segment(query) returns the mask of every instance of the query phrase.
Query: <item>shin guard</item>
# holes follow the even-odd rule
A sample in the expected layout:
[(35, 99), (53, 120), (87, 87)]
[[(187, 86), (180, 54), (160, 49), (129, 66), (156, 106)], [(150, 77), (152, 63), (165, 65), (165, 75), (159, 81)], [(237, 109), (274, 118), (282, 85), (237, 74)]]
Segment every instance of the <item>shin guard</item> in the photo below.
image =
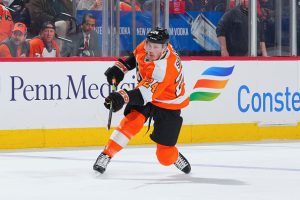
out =
[(177, 147), (175, 146), (168, 146), (157, 144), (156, 155), (158, 160), (162, 165), (167, 166), (174, 164), (178, 158), (179, 153)]
[(138, 133), (142, 128), (144, 124), (146, 119), (144, 115), (134, 110), (132, 111), (124, 117), (117, 128), (117, 130), (123, 133), (126, 137), (130, 139)]
[(145, 121), (145, 116), (140, 113), (136, 111), (132, 111), (127, 115), (123, 118), (118, 127), (114, 131), (110, 137), (110, 138), (107, 145), (104, 150), (104, 153), (112, 157), (118, 152), (124, 148), (132, 137), (136, 135), (141, 129), (142, 128)]

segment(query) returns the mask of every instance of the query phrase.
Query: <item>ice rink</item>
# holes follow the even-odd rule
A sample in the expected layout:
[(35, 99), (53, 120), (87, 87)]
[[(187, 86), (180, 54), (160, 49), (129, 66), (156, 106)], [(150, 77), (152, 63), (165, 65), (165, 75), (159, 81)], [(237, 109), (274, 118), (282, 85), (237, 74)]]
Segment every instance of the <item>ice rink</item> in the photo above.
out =
[(192, 166), (191, 174), (185, 175), (173, 166), (167, 167), (159, 165), (156, 159), (154, 146), (139, 147), (129, 146), (114, 157), (105, 174), (99, 176), (93, 172), (92, 166), (102, 148), (60, 149), (52, 150), (0, 151), (0, 200), (99, 200), (106, 199), (110, 200), (119, 199), (142, 200), (146, 199), (157, 200), (267, 200), (300, 200), (300, 141), (283, 142), (236, 143), (189, 145), (178, 146), (180, 150), (189, 160)]

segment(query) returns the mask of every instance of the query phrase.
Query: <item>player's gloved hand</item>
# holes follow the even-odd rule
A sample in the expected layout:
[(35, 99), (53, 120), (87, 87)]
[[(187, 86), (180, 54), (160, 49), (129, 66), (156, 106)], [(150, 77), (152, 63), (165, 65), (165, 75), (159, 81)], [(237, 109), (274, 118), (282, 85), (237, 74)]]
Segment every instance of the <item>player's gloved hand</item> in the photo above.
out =
[(123, 106), (124, 104), (129, 102), (129, 97), (126, 90), (119, 90), (121, 91), (111, 93), (107, 98), (105, 98), (104, 106), (109, 110), (112, 102), (112, 111), (115, 112), (119, 111)]
[(105, 73), (104, 73), (107, 78), (107, 82), (111, 85), (112, 85), (112, 79), (115, 78), (116, 80), (116, 85), (117, 85), (123, 80), (124, 76), (124, 75), (128, 70), (126, 66), (125, 67), (126, 63), (121, 59), (117, 60), (114, 65), (106, 70)]

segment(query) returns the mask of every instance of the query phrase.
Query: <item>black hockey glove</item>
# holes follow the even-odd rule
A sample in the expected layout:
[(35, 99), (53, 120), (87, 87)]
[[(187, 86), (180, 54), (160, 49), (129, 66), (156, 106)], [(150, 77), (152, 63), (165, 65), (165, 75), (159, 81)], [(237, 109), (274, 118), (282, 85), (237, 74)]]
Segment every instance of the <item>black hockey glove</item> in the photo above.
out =
[(132, 53), (124, 60), (123, 60), (120, 58), (116, 61), (114, 65), (106, 70), (105, 75), (107, 78), (107, 82), (111, 85), (112, 85), (112, 81), (114, 77), (116, 80), (116, 85), (117, 85), (123, 80), (124, 76), (128, 71), (133, 69), (136, 68), (136, 61), (133, 53)]
[(125, 66), (127, 65), (122, 59), (118, 59), (118, 61), (116, 61), (114, 65), (106, 70), (105, 73), (104, 73), (107, 78), (107, 82), (111, 85), (112, 85), (112, 79), (115, 78), (116, 80), (116, 85), (118, 85), (123, 79), (126, 72), (127, 74), (128, 68)]
[(121, 91), (111, 93), (107, 98), (105, 98), (104, 106), (109, 110), (112, 102), (112, 111), (115, 112), (119, 111), (123, 106), (124, 104), (129, 102), (129, 97), (126, 90), (119, 90)]
[(133, 90), (128, 91), (126, 90), (119, 90), (121, 91), (111, 93), (107, 98), (105, 98), (104, 106), (108, 109), (110, 109), (110, 106), (112, 102), (112, 111), (115, 112), (119, 111), (123, 106), (125, 104), (135, 105), (139, 106), (143, 106), (144, 105), (144, 101), (139, 89), (135, 89)]

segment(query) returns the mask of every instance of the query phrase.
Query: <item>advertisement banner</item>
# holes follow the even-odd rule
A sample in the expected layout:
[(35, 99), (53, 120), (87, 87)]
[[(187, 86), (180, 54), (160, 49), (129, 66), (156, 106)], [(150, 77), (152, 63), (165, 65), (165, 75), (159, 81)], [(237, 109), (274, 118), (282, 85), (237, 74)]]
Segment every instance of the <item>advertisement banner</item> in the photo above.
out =
[[(103, 106), (104, 98), (110, 93), (110, 88), (106, 81), (104, 74), (105, 70), (110, 66), (112, 66), (113, 62), (75, 62), (43, 62), (43, 64), (36, 62), (26, 62), (24, 63), (1, 63), (0, 76), (1, 83), (0, 90), (0, 107), (1, 111), (0, 118), (0, 130), (7, 129), (22, 129), (45, 128), (56, 128), (97, 127), (106, 127), (108, 112)], [(131, 89), (135, 86), (124, 83), (121, 87)], [(134, 82), (129, 77), (126, 81)], [(114, 118), (119, 115), (122, 113), (114, 115)]]
[[(183, 61), (186, 87), (190, 100), (190, 105), (182, 111), (185, 124), (215, 124), (238, 123), (257, 123), (261, 125), (270, 125), (293, 124), (300, 121), (300, 97), (299, 88), (300, 84), (299, 61), (220, 61), (209, 61), (194, 60), (190, 61)], [(106, 127), (108, 112), (103, 105), (104, 99), (111, 90), (104, 75), (105, 70), (112, 65), (113, 61), (59, 61), (55, 62), (1, 62), (0, 75), (0, 130), (30, 129)], [(119, 89), (133, 89), (136, 85), (135, 70), (131, 70), (119, 86)], [(122, 111), (113, 114), (112, 126), (116, 126), (123, 115)]]
[(197, 124), (240, 123), (257, 123), (262, 126), (267, 125), (275, 125), (294, 124), (300, 120), (300, 107), (299, 78), (297, 61), (220, 61), (191, 61), (185, 62), (186, 68), (186, 77), (188, 84), (188, 91), (190, 94), (190, 105), (184, 111), (186, 123)]

